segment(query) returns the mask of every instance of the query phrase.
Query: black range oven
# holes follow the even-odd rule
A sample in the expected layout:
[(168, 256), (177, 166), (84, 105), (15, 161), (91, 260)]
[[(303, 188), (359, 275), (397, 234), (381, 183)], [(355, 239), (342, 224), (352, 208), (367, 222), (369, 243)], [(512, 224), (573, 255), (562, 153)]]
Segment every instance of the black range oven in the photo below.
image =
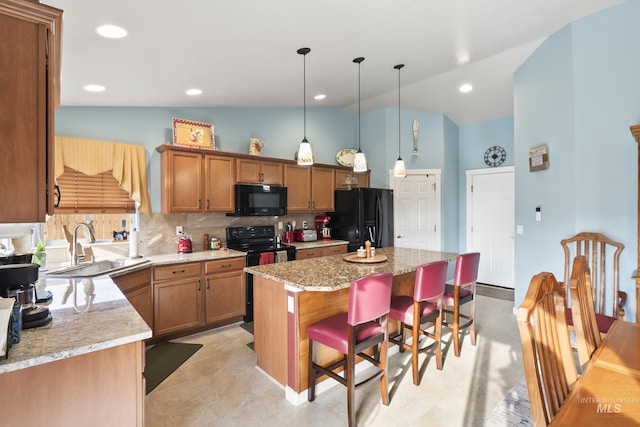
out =
[[(274, 226), (242, 226), (238, 227), (227, 227), (226, 232), (227, 247), (230, 249), (246, 252), (246, 266), (255, 266), (275, 262), (279, 262), (295, 260), (295, 256), (296, 250), (294, 246), (278, 243), (276, 243), (275, 232)], [(253, 321), (253, 275), (246, 273), (246, 309), (244, 319), (245, 323)]]

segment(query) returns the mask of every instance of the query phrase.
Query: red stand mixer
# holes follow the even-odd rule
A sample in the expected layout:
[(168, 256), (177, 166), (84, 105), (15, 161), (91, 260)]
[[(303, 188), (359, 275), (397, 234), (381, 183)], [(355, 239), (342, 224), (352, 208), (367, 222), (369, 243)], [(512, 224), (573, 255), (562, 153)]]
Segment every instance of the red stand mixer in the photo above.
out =
[(326, 215), (319, 215), (315, 217), (317, 236), (318, 240), (332, 240), (331, 233), (331, 229), (329, 225), (331, 218)]

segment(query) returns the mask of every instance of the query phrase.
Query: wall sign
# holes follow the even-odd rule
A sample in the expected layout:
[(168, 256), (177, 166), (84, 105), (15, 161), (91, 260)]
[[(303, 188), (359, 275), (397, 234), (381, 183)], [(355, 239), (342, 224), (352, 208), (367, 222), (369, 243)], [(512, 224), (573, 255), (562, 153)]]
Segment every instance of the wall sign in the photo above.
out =
[(529, 151), (529, 166), (530, 172), (540, 171), (549, 168), (548, 155), (548, 150), (547, 145), (542, 145), (544, 146), (537, 147)]

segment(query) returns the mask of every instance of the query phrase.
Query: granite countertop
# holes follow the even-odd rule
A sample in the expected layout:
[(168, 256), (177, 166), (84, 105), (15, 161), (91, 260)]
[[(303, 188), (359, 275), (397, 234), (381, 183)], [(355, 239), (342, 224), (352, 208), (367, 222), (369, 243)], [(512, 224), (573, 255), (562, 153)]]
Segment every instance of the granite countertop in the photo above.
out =
[(366, 264), (353, 263), (343, 260), (344, 254), (301, 260), (259, 266), (245, 267), (245, 271), (283, 284), (294, 289), (308, 291), (333, 291), (349, 287), (351, 281), (366, 275), (383, 272), (391, 272), (396, 275), (412, 272), (420, 265), (440, 260), (455, 261), (457, 254), (453, 253), (390, 247), (376, 249), (376, 255), (384, 255), (388, 258), (385, 262)]
[[(36, 285), (37, 291), (50, 291), (53, 295), (52, 303), (48, 305), (52, 315), (52, 321), (48, 326), (22, 330), (20, 343), (14, 345), (9, 349), (8, 359), (0, 358), (0, 373), (21, 369), (61, 359), (146, 339), (152, 337), (152, 331), (125, 297), (111, 278), (155, 265), (195, 262), (246, 256), (244, 252), (231, 250), (225, 251), (216, 250), (181, 254), (174, 253), (148, 256), (140, 259), (141, 263), (108, 275), (99, 276), (89, 279), (63, 279), (42, 275)], [(69, 266), (65, 263), (47, 265), (47, 270), (54, 270), (59, 267)]]
[(21, 341), (10, 348), (7, 359), (0, 359), (0, 373), (21, 369), (61, 359), (146, 339), (151, 337), (152, 331), (131, 305), (109, 276), (100, 276), (92, 279), (53, 279), (41, 276), (35, 287), (40, 291), (50, 291), (53, 295), (53, 300), (49, 306), (52, 316), (52, 322), (47, 326), (21, 330)]

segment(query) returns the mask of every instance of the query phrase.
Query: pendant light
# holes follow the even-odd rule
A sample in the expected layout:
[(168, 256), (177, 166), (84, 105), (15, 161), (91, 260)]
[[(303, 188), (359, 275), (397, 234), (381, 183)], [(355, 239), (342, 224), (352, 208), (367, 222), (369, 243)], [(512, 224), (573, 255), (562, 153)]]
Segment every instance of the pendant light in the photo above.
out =
[(304, 130), (304, 136), (299, 146), (297, 160), (297, 165), (313, 165), (314, 162), (312, 148), (306, 137), (306, 55), (310, 52), (310, 48), (301, 48), (297, 50), (297, 54), (303, 55), (303, 98)]
[(400, 122), (400, 71), (404, 66), (404, 64), (400, 64), (393, 67), (398, 70), (398, 149), (399, 155), (394, 167), (394, 177), (406, 177), (406, 171), (404, 162), (401, 157), (400, 152), (400, 127), (401, 129)]
[(360, 77), (360, 64), (364, 61), (365, 57), (358, 57), (353, 60), (353, 62), (358, 64), (358, 126), (358, 150), (356, 154), (355, 154), (353, 170), (355, 172), (367, 172), (367, 166), (365, 154), (362, 152), (360, 143), (361, 137), (361, 125), (360, 127), (361, 114)]

